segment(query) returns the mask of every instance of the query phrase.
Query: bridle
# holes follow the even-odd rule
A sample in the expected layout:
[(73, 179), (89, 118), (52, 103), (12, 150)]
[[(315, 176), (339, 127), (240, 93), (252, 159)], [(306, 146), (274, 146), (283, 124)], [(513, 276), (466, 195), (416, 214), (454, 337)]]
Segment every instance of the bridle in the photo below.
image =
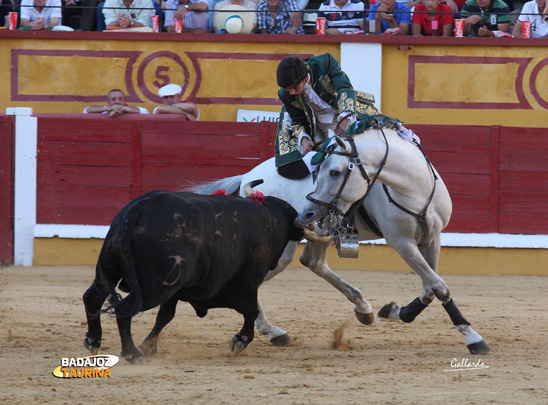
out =
[[(329, 216), (328, 220), (331, 235), (336, 236), (348, 230), (354, 230), (354, 217), (355, 213), (362, 204), (382, 171), (386, 163), (389, 151), (389, 143), (381, 126), (380, 129), (386, 145), (385, 154), (379, 165), (379, 167), (372, 180), (365, 170), (359, 157), (355, 143), (351, 135), (344, 138), (350, 145), (352, 152), (340, 152), (334, 150), (335, 146), (328, 147), (325, 153), (327, 157), (332, 154), (349, 157), (349, 162), (345, 172), (343, 181), (334, 199), (329, 203), (315, 199), (311, 196), (312, 192), (306, 196), (306, 199), (322, 207), (327, 207)], [(367, 181), (367, 189), (363, 196), (353, 204), (346, 214), (341, 211), (338, 207), (339, 199), (342, 193), (350, 175), (357, 166), (362, 176)], [(419, 143), (414, 142), (423, 155), (432, 173), (434, 180), (433, 188), (423, 209), (420, 213), (416, 213), (404, 207), (395, 201), (390, 194), (386, 185), (383, 184), (383, 189), (389, 201), (402, 211), (416, 218), (423, 228), (423, 233), (419, 245), (425, 241), (428, 237), (429, 229), (426, 219), (427, 211), (435, 193), (436, 185), (438, 178), (432, 165)]]
[[(313, 198), (310, 192), (306, 197), (306, 199), (322, 207), (326, 207), (331, 218), (329, 222), (334, 223), (336, 217), (344, 217), (339, 223), (339, 227), (332, 234), (338, 233), (350, 227), (353, 228), (353, 220), (355, 212), (363, 202), (385, 166), (389, 151), (389, 144), (382, 128), (379, 128), (383, 136), (386, 146), (386, 151), (377, 171), (372, 180), (365, 170), (357, 152), (357, 149), (353, 137), (348, 136), (343, 139), (350, 144), (351, 152), (342, 152), (334, 150), (336, 145), (327, 148), (326, 152), (326, 158), (331, 154), (349, 157), (349, 162), (345, 171), (343, 181), (334, 199), (329, 203)], [(353, 204), (346, 214), (341, 211), (338, 207), (339, 199), (345, 187), (350, 175), (357, 167), (367, 184), (367, 190), (361, 198)]]

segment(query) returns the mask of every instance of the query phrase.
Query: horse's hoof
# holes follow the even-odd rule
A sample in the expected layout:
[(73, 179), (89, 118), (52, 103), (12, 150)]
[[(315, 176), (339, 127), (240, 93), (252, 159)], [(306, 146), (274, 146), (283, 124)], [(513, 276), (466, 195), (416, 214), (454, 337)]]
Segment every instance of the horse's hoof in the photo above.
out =
[(83, 344), (86, 349), (93, 355), (97, 355), (99, 351), (100, 346), (100, 342), (95, 341), (92, 339), (88, 337), (87, 336), (84, 340)]
[(469, 350), (472, 355), (485, 355), (489, 353), (491, 349), (490, 348), (482, 339), (480, 342), (468, 345), (467, 346)]
[(272, 344), (277, 347), (286, 347), (291, 345), (291, 341), (290, 337), (286, 334), (272, 338), (270, 341), (271, 343)]
[(392, 315), (400, 306), (399, 304), (395, 302), (391, 302), (391, 303), (385, 305), (379, 310), (378, 315), (381, 318), (390, 319), (394, 319), (396, 318)]
[(355, 315), (359, 322), (365, 325), (371, 325), (374, 321), (374, 313), (366, 314), (355, 311)]

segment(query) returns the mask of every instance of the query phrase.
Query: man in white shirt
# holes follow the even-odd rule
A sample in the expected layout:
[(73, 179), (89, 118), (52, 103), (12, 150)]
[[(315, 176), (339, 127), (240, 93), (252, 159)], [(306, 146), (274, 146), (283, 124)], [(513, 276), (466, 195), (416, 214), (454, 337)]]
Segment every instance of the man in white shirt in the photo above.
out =
[(524, 4), (521, 13), (516, 22), (512, 31), (512, 36), (522, 38), (523, 36), (523, 28), (522, 21), (531, 21), (531, 38), (548, 38), (548, 2), (545, 0), (533, 0)]
[(22, 27), (28, 27), (34, 30), (40, 30), (51, 29), (60, 24), (62, 16), (61, 7), (61, 0), (22, 0), (21, 4), (20, 25)]
[(152, 27), (152, 17), (155, 13), (155, 10), (151, 0), (106, 0), (103, 9), (103, 14), (105, 18), (105, 23), (107, 27), (119, 27), (122, 29), (142, 27)]
[(107, 95), (107, 106), (89, 106), (84, 109), (83, 113), (95, 113), (108, 114), (109, 117), (115, 117), (119, 115), (126, 114), (149, 114), (149, 112), (146, 108), (135, 106), (137, 107), (131, 107), (126, 104), (125, 95), (122, 90), (118, 89), (112, 89)]

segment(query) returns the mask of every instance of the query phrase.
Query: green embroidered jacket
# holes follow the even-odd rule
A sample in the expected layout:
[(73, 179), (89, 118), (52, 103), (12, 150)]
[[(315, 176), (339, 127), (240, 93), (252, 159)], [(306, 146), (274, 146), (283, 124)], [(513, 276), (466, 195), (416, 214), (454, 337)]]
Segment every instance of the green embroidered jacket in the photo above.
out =
[[(370, 94), (354, 90), (348, 77), (342, 70), (336, 59), (330, 53), (308, 58), (304, 61), (308, 66), (311, 86), (318, 96), (341, 114), (346, 112), (356, 114), (356, 118), (359, 120), (371, 115), (380, 114), (374, 105), (374, 97)], [(278, 93), (280, 99), (283, 103), (280, 115), (275, 145), (276, 149), (276, 163), (277, 167), (293, 162), (302, 158), (297, 145), (299, 136), (303, 133), (313, 136), (315, 130), (314, 126), (313, 111), (306, 102), (303, 95), (295, 96), (290, 95), (285, 89), (281, 88)], [(285, 112), (289, 114), (292, 122), (290, 127), (284, 125)], [(322, 139), (314, 139), (315, 143)]]

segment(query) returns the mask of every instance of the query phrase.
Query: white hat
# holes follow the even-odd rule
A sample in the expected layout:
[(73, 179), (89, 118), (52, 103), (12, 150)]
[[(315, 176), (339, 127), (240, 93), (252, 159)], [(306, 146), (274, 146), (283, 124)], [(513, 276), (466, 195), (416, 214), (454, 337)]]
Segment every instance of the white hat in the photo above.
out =
[(237, 34), (249, 34), (253, 28), (253, 17), (251, 12), (243, 6), (235, 5), (228, 5), (228, 6), (217, 12), (213, 25), (219, 29), (225, 29), (228, 33)]
[(180, 85), (174, 84), (169, 84), (160, 88), (158, 92), (159, 96), (162, 97), (177, 95), (182, 93), (182, 88)]

